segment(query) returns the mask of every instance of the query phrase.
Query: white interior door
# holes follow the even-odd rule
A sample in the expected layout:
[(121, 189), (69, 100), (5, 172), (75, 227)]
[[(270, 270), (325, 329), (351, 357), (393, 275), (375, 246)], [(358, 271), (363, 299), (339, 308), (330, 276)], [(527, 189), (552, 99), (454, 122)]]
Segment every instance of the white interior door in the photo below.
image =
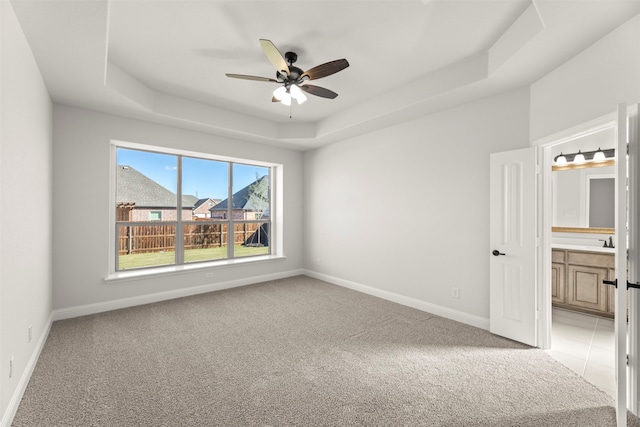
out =
[[(637, 105), (635, 111), (629, 116), (628, 139), (628, 232), (629, 236), (628, 259), (628, 273), (629, 281), (636, 284), (640, 282), (640, 223), (640, 202), (638, 193), (640, 189), (640, 157), (639, 153), (640, 125), (638, 118), (640, 111), (640, 105)], [(628, 352), (629, 356), (628, 395), (629, 408), (633, 413), (638, 414), (639, 408), (639, 401), (638, 390), (640, 379), (638, 361), (640, 342), (640, 289), (632, 288), (628, 293), (628, 321)]]
[(616, 414), (618, 427), (626, 427), (627, 423), (627, 158), (627, 109), (625, 104), (619, 104), (617, 113), (616, 134), (617, 141), (616, 152), (616, 193), (615, 198), (616, 210), (615, 227), (616, 233), (615, 250), (616, 260), (615, 266), (617, 285), (615, 292), (615, 353), (616, 363), (615, 367), (616, 373)]
[(490, 260), (490, 332), (536, 347), (536, 179), (536, 152), (534, 147), (523, 149), (492, 154), (490, 160), (490, 247), (488, 255)]

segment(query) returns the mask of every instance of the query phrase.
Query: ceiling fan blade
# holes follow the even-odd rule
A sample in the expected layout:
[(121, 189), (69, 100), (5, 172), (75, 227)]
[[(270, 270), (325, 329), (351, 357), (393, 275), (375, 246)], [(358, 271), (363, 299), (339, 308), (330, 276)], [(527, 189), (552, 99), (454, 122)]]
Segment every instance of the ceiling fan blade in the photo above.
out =
[(303, 73), (301, 77), (302, 79), (306, 76), (311, 80), (322, 78), (331, 75), (344, 69), (350, 65), (346, 59), (339, 59), (322, 64), (312, 68)]
[(301, 89), (306, 92), (313, 95), (325, 98), (333, 99), (337, 97), (338, 94), (328, 89), (321, 87), (313, 85), (309, 85), (305, 84), (300, 86)]
[(270, 40), (260, 39), (259, 41), (262, 48), (265, 54), (269, 60), (274, 66), (278, 72), (288, 75), (290, 74), (289, 68), (283, 56), (276, 47)]
[(278, 81), (274, 79), (265, 77), (253, 76), (249, 75), (235, 74), (231, 74), (227, 73), (226, 76), (231, 78), (235, 78), (249, 80), (257, 81), (272, 82), (278, 83)]

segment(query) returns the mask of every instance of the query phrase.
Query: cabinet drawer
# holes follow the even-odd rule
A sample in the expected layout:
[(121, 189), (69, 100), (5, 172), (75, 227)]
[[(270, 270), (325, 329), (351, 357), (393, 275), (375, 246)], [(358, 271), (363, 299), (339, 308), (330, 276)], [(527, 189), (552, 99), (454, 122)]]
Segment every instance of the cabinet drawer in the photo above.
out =
[(588, 266), (594, 266), (610, 268), (615, 268), (615, 254), (603, 254), (587, 252), (577, 252), (571, 251), (567, 253), (568, 257), (568, 264), (574, 264)]

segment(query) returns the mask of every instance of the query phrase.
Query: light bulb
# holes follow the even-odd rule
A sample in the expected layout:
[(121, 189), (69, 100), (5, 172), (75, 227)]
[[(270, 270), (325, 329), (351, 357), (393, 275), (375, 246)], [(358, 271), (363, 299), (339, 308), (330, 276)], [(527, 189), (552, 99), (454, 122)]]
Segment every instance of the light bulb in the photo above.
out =
[(300, 104), (304, 103), (307, 99), (307, 98), (302, 91), (299, 86), (293, 84), (290, 88), (290, 92), (292, 97)]
[(555, 161), (556, 165), (565, 165), (567, 164), (567, 160), (565, 156), (561, 153), (560, 154), (556, 159)]
[(273, 93), (273, 97), (280, 101), (284, 98), (287, 93), (287, 91), (285, 87), (283, 86), (278, 87)]
[(577, 153), (574, 158), (574, 163), (579, 164), (581, 164), (585, 162), (585, 158), (579, 149), (578, 155)]
[(593, 160), (594, 161), (602, 161), (606, 160), (606, 158), (604, 153), (599, 147), (598, 149), (594, 155)]
[(285, 92), (280, 102), (285, 105), (288, 106), (290, 106), (292, 97), (291, 96), (288, 92)]

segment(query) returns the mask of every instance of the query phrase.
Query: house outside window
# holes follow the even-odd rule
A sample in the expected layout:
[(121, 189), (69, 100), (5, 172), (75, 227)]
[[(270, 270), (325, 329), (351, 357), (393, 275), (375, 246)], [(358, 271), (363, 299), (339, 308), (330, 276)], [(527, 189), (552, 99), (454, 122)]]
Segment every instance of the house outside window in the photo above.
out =
[(157, 267), (211, 262), (241, 258), (259, 257), (272, 254), (271, 219), (269, 215), (272, 209), (273, 166), (249, 162), (217, 159), (210, 155), (197, 156), (192, 153), (185, 154), (136, 149), (115, 144), (115, 253), (114, 272)]

